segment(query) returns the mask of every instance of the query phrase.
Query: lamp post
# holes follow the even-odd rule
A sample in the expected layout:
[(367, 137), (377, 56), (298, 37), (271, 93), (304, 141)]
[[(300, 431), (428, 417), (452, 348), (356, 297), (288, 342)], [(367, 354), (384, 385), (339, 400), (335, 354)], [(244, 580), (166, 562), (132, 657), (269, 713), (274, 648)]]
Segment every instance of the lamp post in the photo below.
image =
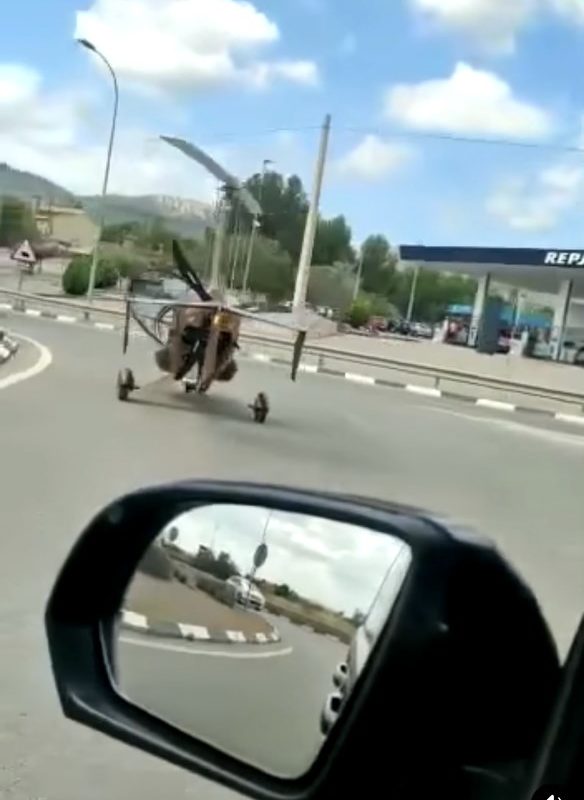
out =
[[(97, 55), (105, 64), (113, 80), (114, 94), (114, 101), (112, 118), (107, 153), (105, 170), (103, 179), (97, 239), (93, 251), (88, 283), (87, 296), (88, 303), (92, 305), (99, 254), (99, 247), (103, 231), (105, 216), (105, 201), (107, 192), (118, 110), (119, 96), (118, 84), (115, 72), (106, 57), (90, 41), (81, 38), (77, 40), (80, 45)], [(89, 310), (85, 310), (85, 317), (89, 319)]]
[[(247, 292), (250, 271), (256, 234), (260, 224), (257, 215), (252, 221), (252, 226), (247, 254), (242, 287), (244, 293)], [(263, 191), (267, 165), (275, 163), (269, 159), (264, 159), (262, 163), (261, 182), (260, 182), (258, 202), (261, 208), (263, 196)]]

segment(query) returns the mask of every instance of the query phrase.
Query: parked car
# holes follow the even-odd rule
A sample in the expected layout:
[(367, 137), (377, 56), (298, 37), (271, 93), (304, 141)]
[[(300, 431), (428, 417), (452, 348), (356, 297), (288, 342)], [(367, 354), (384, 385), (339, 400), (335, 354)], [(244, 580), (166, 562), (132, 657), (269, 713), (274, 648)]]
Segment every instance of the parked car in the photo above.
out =
[(240, 605), (246, 608), (251, 608), (257, 611), (262, 611), (265, 607), (265, 598), (257, 587), (249, 580), (241, 576), (233, 576), (225, 582), (232, 593), (232, 597), (235, 604)]
[(338, 689), (327, 696), (321, 714), (320, 727), (322, 735), (327, 735), (340, 713), (344, 700), (348, 697), (365, 665), (382, 629), (389, 619), (392, 608), (398, 596), (411, 561), (411, 551), (407, 548), (402, 548), (386, 573), (364, 621), (356, 630), (348, 650), (346, 662), (338, 664), (333, 674), (333, 683)]

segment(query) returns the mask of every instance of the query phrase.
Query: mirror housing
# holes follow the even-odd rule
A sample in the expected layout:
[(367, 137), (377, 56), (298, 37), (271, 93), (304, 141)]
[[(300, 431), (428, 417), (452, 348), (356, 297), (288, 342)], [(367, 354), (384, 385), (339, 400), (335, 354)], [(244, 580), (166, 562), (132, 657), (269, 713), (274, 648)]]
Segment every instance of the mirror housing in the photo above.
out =
[[(385, 780), (388, 795), (416, 797), (423, 791), (476, 798), (490, 785), (492, 798), (521, 772), (522, 765), (532, 758), (547, 721), (559, 682), (560, 668), (553, 640), (531, 591), (489, 542), (415, 509), (374, 500), (268, 486), (215, 482), (177, 483), (131, 493), (109, 505), (92, 521), (70, 553), (49, 599), (45, 617), (51, 660), (64, 715), (170, 762), (255, 798), (302, 800), (334, 796), (355, 779), (356, 764), (368, 778)], [(412, 564), (390, 617), (356, 686), (343, 705), (342, 723), (333, 725), (313, 766), (298, 779), (284, 779), (271, 776), (170, 725), (128, 701), (115, 687), (114, 632), (124, 593), (145, 550), (171, 519), (191, 508), (212, 503), (250, 505), (326, 518), (389, 534), (407, 543), (413, 552)]]

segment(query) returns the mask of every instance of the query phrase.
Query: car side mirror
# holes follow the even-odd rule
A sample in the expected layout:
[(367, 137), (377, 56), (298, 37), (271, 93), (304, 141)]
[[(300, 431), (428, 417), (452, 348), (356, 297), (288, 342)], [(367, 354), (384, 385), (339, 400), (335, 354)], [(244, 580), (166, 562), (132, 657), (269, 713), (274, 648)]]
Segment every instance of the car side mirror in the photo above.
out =
[(118, 499), (101, 511), (79, 538), (60, 573), (46, 608), (46, 629), (57, 688), (65, 716), (252, 797), (303, 799), (337, 796), (352, 781), (383, 779), (388, 797), (446, 796), (503, 798), (534, 756), (557, 691), (560, 668), (555, 646), (532, 592), (488, 541), (417, 510), (379, 501), (250, 484), (195, 482), (145, 489)]

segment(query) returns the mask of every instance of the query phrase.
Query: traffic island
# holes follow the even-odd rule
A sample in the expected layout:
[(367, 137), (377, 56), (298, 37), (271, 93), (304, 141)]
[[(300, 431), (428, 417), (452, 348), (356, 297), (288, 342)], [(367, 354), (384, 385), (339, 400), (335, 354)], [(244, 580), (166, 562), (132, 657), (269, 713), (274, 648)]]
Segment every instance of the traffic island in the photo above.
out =
[(233, 607), (221, 602), (206, 592), (175, 580), (162, 580), (143, 573), (136, 573), (125, 599), (120, 621), (122, 628), (160, 637), (210, 643), (247, 644), (272, 644), (281, 640), (279, 632), (262, 614), (237, 607)]
[(191, 623), (185, 623), (156, 620), (139, 613), (125, 609), (121, 612), (120, 619), (122, 629), (163, 638), (179, 639), (184, 641), (229, 644), (252, 644), (257, 645), (277, 643), (282, 639), (277, 629), (267, 623), (269, 630), (265, 633), (261, 632), (251, 633), (240, 630), (220, 629), (213, 629), (203, 625), (195, 625)]

